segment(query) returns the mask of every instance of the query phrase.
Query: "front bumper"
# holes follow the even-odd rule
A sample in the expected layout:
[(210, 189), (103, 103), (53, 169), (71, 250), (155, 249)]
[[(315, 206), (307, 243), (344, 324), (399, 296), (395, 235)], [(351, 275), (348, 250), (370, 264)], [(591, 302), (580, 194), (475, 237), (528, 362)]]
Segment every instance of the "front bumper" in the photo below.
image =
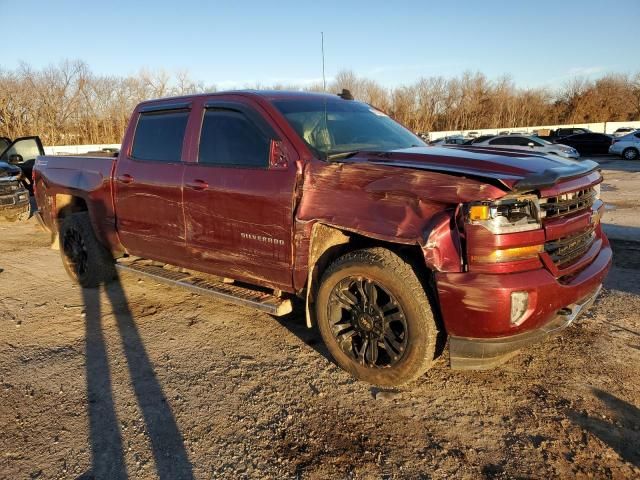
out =
[[(450, 337), (450, 358), (452, 368), (471, 369), (489, 368), (504, 361), (519, 349), (541, 340), (550, 334), (569, 325), (593, 302), (611, 265), (612, 253), (608, 240), (603, 236), (601, 249), (589, 265), (567, 278), (557, 279), (545, 268), (524, 272), (505, 274), (461, 273), (436, 273), (438, 295), (445, 327)], [(517, 325), (511, 324), (511, 292), (528, 291), (529, 304), (523, 321)]]
[(0, 217), (8, 217), (19, 214), (29, 206), (30, 200), (28, 191), (25, 189), (21, 189), (11, 194), (0, 195)]
[(603, 286), (599, 285), (596, 290), (583, 299), (560, 310), (553, 316), (551, 320), (539, 328), (508, 337), (483, 339), (479, 338), (451, 337), (449, 347), (451, 367), (455, 369), (488, 369), (500, 364), (507, 360), (521, 349), (541, 341), (548, 337), (560, 332), (571, 324), (594, 303)]

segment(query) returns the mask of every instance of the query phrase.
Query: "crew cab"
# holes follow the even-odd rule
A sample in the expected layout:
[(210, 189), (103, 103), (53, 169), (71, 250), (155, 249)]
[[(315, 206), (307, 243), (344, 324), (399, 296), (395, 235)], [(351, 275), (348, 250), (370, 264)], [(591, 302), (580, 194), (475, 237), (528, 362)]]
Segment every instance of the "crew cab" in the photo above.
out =
[(579, 162), (520, 150), (469, 146), (432, 147), (373, 106), (353, 100), (351, 96), (277, 91), (238, 91), (145, 101), (134, 110), (117, 158), (40, 156), (34, 168), (35, 193), (43, 223), (58, 237), (63, 264), (71, 277), (84, 287), (94, 287), (114, 279), (120, 269), (279, 315), (289, 314), (294, 295), (305, 300), (307, 325), (316, 325), (335, 361), (358, 378), (379, 385), (399, 385), (422, 375), (444, 351), (441, 347), (448, 339), (448, 359), (453, 368), (488, 368), (498, 364), (520, 349), (570, 325), (596, 298), (613, 256), (599, 221), (604, 206), (598, 194), (602, 177), (595, 162)]

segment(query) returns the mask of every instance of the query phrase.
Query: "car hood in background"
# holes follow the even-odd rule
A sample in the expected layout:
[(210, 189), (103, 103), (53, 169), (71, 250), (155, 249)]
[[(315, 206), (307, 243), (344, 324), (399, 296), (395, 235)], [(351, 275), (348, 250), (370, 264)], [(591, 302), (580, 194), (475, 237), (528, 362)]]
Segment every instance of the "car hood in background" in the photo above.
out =
[(598, 168), (598, 164), (591, 161), (576, 162), (572, 160), (519, 150), (490, 147), (464, 146), (449, 146), (445, 147), (416, 147), (384, 152), (360, 152), (344, 162), (365, 162), (396, 167), (411, 168), (496, 180), (511, 190), (523, 191), (550, 186), (562, 179), (583, 175)]

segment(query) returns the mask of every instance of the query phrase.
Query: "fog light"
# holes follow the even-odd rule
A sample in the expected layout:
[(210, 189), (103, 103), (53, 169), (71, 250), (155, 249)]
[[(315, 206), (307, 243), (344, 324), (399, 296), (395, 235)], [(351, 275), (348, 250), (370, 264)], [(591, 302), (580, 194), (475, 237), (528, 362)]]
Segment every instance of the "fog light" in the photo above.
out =
[(524, 315), (528, 307), (528, 292), (524, 291), (517, 291), (511, 293), (511, 314), (510, 319), (512, 325), (520, 325), (524, 319)]

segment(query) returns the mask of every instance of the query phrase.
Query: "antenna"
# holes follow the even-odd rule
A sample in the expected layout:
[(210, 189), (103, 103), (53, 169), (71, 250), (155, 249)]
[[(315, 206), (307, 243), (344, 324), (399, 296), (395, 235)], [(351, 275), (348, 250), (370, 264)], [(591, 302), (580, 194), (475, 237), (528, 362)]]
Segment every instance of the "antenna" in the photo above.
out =
[(325, 65), (324, 44), (324, 34), (325, 33), (321, 32), (321, 42), (322, 62), (322, 69), (323, 87), (323, 91), (326, 92), (326, 88), (325, 69)]

